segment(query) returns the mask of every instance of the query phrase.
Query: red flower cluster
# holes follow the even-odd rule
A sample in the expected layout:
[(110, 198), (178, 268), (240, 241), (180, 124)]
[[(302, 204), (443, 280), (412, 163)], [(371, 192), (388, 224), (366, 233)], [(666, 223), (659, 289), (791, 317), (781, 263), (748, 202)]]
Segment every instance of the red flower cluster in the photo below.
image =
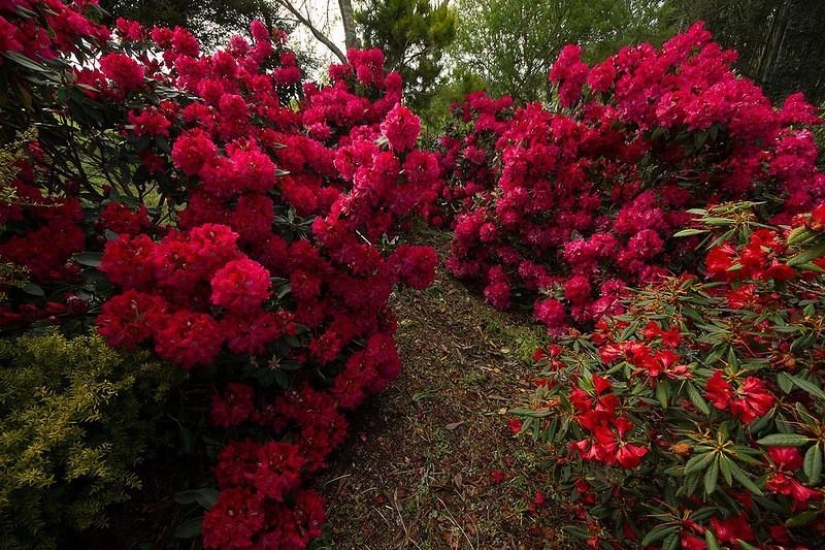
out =
[[(776, 110), (754, 83), (737, 76), (730, 66), (734, 54), (722, 51), (699, 24), (657, 50), (648, 45), (625, 49), (592, 68), (582, 63), (578, 46), (565, 47), (549, 75), (558, 87), (561, 113), (533, 103), (510, 113), (509, 103), (473, 96), (456, 112), (457, 126), (468, 123), (475, 126), (445, 138), (443, 160), (448, 184), (444, 192), (459, 210), (448, 268), (458, 277), (483, 285), (485, 298), (498, 309), (512, 306), (517, 295), (534, 301), (534, 315), (555, 335), (566, 333), (570, 325), (589, 326), (606, 313), (618, 313), (618, 299), (626, 286), (654, 282), (669, 272), (691, 267), (698, 238), (672, 239), (672, 234), (692, 220), (686, 210), (726, 200), (783, 198), (768, 204), (776, 223), (784, 223), (825, 196), (825, 176), (816, 169), (816, 147), (811, 133), (798, 125), (818, 123), (814, 108), (795, 95)], [(774, 279), (792, 276), (787, 266), (777, 263), (768, 236), (758, 233), (747, 259)], [(740, 266), (721, 249), (713, 263), (715, 273)], [(474, 170), (477, 162), (486, 163), (487, 169)]]
[[(631, 314), (602, 317), (591, 334), (578, 334), (536, 353), (536, 361), (545, 368), (536, 384), (539, 389), (519, 428), (547, 442), (563, 481), (568, 480), (581, 495), (582, 517), (606, 529), (605, 538), (621, 546), (622, 540), (654, 537), (659, 532), (684, 548), (707, 550), (711, 541), (738, 549), (741, 540), (758, 548), (809, 547), (794, 542), (819, 539), (825, 495), (822, 474), (821, 413), (824, 409), (821, 342), (816, 340), (824, 308), (822, 275), (824, 228), (818, 225), (819, 208), (793, 219), (793, 229), (781, 230), (757, 223), (750, 206), (721, 205), (703, 213), (703, 225), (728, 230), (737, 219), (740, 226), (709, 242), (704, 265), (716, 280), (704, 283), (696, 276), (671, 277), (624, 297), (623, 304)], [(722, 253), (731, 260), (715, 270)], [(608, 531), (615, 524), (615, 540)]]
[(633, 433), (633, 423), (626, 417), (616, 413), (621, 401), (611, 391), (611, 385), (609, 381), (595, 374), (592, 378), (593, 395), (576, 386), (570, 394), (570, 400), (577, 413), (575, 420), (583, 429), (591, 434), (590, 438), (571, 443), (571, 449), (578, 453), (579, 457), (584, 460), (600, 462), (607, 465), (618, 464), (621, 468), (630, 469), (639, 466), (641, 459), (650, 451), (646, 446), (627, 443), (626, 436)]

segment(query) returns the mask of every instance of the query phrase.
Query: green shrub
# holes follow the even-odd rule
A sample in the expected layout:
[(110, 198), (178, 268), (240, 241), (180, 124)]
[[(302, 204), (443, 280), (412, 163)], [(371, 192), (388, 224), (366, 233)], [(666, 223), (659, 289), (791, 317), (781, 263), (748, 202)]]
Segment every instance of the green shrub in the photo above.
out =
[(0, 530), (0, 549), (54, 548), (71, 532), (106, 525), (106, 506), (126, 499), (142, 484), (134, 469), (144, 458), (161, 404), (178, 370), (148, 359), (148, 353), (121, 354), (111, 349), (98, 336), (67, 339), (55, 332), (0, 340)]

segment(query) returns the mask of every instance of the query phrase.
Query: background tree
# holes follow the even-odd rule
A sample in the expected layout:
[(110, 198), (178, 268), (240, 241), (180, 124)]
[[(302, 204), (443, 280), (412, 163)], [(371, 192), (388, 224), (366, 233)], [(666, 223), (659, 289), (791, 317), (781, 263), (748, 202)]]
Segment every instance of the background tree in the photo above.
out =
[(119, 17), (136, 20), (148, 25), (182, 26), (188, 28), (209, 45), (216, 44), (229, 33), (246, 32), (253, 19), (260, 19), (270, 27), (280, 25), (276, 7), (266, 0), (203, 0), (199, 2), (192, 2), (188, 0), (100, 0), (99, 5), (110, 14), (112, 21)]
[(736, 66), (742, 73), (758, 82), (775, 99), (779, 99), (795, 91), (802, 90), (809, 101), (820, 104), (825, 100), (825, 40), (825, 2), (817, 0), (733, 0), (726, 2), (711, 0), (669, 0), (667, 3), (672, 24), (680, 31), (699, 19), (705, 21), (719, 43), (728, 48), (735, 48), (740, 55)]
[(438, 86), (444, 67), (444, 50), (456, 38), (457, 18), (455, 11), (450, 8), (447, 0), (434, 7), (428, 0), (368, 0), (355, 14), (355, 21), (358, 25), (362, 46), (366, 48), (380, 48), (384, 51), (386, 69), (400, 73), (405, 83), (406, 102), (414, 108), (423, 108), (429, 103)]
[(663, 9), (661, 3), (650, 0), (627, 0), (623, 2), (608, 0), (551, 0), (540, 2), (533, 0), (460, 0), (456, 6), (462, 23), (452, 53), (459, 71), (475, 73), (487, 82), (490, 92), (496, 95), (509, 94), (522, 101), (545, 97), (547, 74), (558, 53), (564, 45), (576, 42), (587, 45), (591, 62), (602, 59), (619, 45), (651, 40), (658, 43), (668, 35), (667, 31), (661, 28), (658, 10)]

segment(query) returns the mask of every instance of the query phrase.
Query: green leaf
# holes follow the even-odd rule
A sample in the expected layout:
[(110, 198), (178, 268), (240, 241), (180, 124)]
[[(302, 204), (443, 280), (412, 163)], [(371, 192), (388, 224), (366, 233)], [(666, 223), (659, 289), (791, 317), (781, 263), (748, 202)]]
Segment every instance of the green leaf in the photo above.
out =
[(174, 538), (185, 539), (198, 537), (201, 533), (203, 518), (201, 517), (189, 520), (178, 526), (174, 533)]
[(710, 231), (706, 229), (700, 229), (691, 228), (687, 229), (684, 229), (677, 232), (672, 235), (676, 238), (687, 237), (702, 234), (708, 233)]
[(715, 455), (709, 452), (707, 453), (699, 454), (694, 456), (690, 459), (687, 462), (684, 469), (684, 475), (688, 475), (694, 472), (700, 471), (706, 468), (711, 461), (713, 460)]
[(30, 70), (42, 73), (48, 70), (46, 67), (34, 61), (28, 57), (19, 53), (11, 51), (7, 51), (2, 54), (7, 58)]
[(793, 375), (789, 375), (794, 383), (796, 385), (803, 390), (815, 397), (824, 401), (825, 401), (825, 392), (816, 385), (798, 376)]
[(33, 283), (29, 283), (20, 288), (22, 291), (30, 295), (40, 297), (45, 297), (45, 291), (39, 286)]
[(790, 353), (798, 354), (799, 352), (808, 348), (813, 344), (815, 336), (815, 332), (807, 332), (794, 340), (791, 344), (790, 349)]
[(779, 372), (776, 379), (777, 384), (782, 391), (786, 394), (790, 394), (793, 389), (793, 381), (787, 373), (783, 372)]
[(705, 415), (708, 416), (710, 415), (710, 409), (707, 403), (695, 386), (689, 382), (687, 384), (687, 390), (688, 396), (695, 407)]
[(708, 528), (705, 532), (705, 538), (707, 545), (708, 550), (722, 550), (712, 530)]
[(720, 469), (725, 479), (728, 486), (732, 486), (733, 482), (732, 472), (731, 467), (731, 460), (727, 456), (723, 455), (720, 458), (719, 463)]
[(704, 478), (704, 487), (706, 495), (710, 495), (716, 490), (719, 471), (719, 462), (717, 459), (706, 471)]
[(804, 526), (815, 520), (818, 516), (817, 512), (812, 510), (808, 510), (794, 516), (790, 518), (785, 522), (785, 526), (789, 528), (800, 527)]
[(668, 405), (668, 386), (664, 380), (659, 380), (656, 390), (656, 396), (663, 409), (667, 409)]
[(814, 484), (818, 483), (821, 477), (823, 460), (822, 459), (822, 453), (819, 445), (817, 444), (808, 449), (804, 457), (803, 470), (805, 474), (808, 478), (810, 483)]
[(82, 253), (77, 253), (72, 256), (72, 259), (77, 263), (84, 266), (97, 268), (101, 264), (102, 254), (97, 252), (80, 252)]
[(678, 533), (673, 533), (664, 541), (662, 546), (662, 550), (675, 550), (679, 542), (679, 537)]
[(182, 491), (174, 495), (174, 500), (180, 504), (189, 504), (197, 502), (199, 505), (208, 510), (213, 506), (217, 500), (219, 493), (217, 489), (209, 487), (199, 489)]
[(744, 487), (754, 494), (761, 496), (763, 495), (762, 490), (757, 486), (753, 482), (741, 468), (735, 462), (731, 460), (730, 465), (731, 473), (734, 479), (735, 479)]
[(591, 534), (586, 530), (576, 526), (569, 525), (564, 527), (564, 529), (575, 537), (585, 540), (590, 538)]
[(804, 226), (800, 226), (791, 231), (792, 232), (788, 235), (787, 242), (788, 245), (794, 245), (801, 244), (809, 240), (818, 234)]
[(667, 537), (679, 531), (679, 527), (677, 526), (665, 524), (666, 525), (659, 525), (655, 527), (650, 531), (647, 534), (642, 541), (641, 546), (646, 547)]
[(812, 441), (812, 438), (797, 434), (772, 434), (762, 438), (757, 441), (758, 444), (766, 446), (802, 446)]
[(704, 145), (707, 140), (708, 136), (708, 131), (697, 131), (699, 132), (694, 132), (693, 137), (695, 147), (698, 151)]
[(790, 267), (808, 263), (816, 259), (825, 255), (825, 242), (821, 242), (814, 246), (791, 258), (787, 263)]
[(706, 217), (701, 219), (702, 223), (713, 226), (718, 226), (731, 225), (735, 222), (731, 219), (726, 218), (710, 217)]

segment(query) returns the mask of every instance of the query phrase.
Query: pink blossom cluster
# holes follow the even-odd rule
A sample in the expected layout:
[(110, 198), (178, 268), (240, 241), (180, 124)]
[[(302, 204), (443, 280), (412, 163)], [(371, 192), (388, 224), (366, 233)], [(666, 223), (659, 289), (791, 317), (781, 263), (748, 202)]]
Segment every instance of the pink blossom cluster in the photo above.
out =
[[(553, 334), (563, 334), (571, 325), (588, 326), (603, 315), (617, 312), (624, 287), (646, 284), (698, 261), (694, 253), (699, 238), (673, 239), (672, 235), (692, 221), (687, 210), (727, 200), (767, 200), (775, 223), (785, 223), (825, 195), (825, 176), (816, 167), (817, 149), (807, 125), (820, 123), (813, 108), (796, 93), (775, 109), (758, 86), (731, 70), (734, 53), (721, 50), (700, 23), (656, 49), (648, 45), (625, 49), (592, 68), (581, 62), (579, 47), (566, 47), (550, 73), (551, 83), (558, 87), (558, 106), (531, 104), (517, 109), (512, 116), (506, 115), (507, 102), (496, 107), (481, 95), (467, 98), (479, 113), (467, 139), (446, 138), (445, 171), (448, 184), (444, 193), (462, 189), (469, 194), (452, 196), (459, 211), (448, 267), (455, 276), (480, 284), (487, 300), (499, 309), (532, 302), (534, 315)], [(474, 121), (467, 111), (459, 110), (457, 124)], [(473, 168), (474, 159), (486, 163), (492, 174)], [(496, 138), (479, 146), (478, 137)], [(484, 179), (477, 186), (476, 172)]]

